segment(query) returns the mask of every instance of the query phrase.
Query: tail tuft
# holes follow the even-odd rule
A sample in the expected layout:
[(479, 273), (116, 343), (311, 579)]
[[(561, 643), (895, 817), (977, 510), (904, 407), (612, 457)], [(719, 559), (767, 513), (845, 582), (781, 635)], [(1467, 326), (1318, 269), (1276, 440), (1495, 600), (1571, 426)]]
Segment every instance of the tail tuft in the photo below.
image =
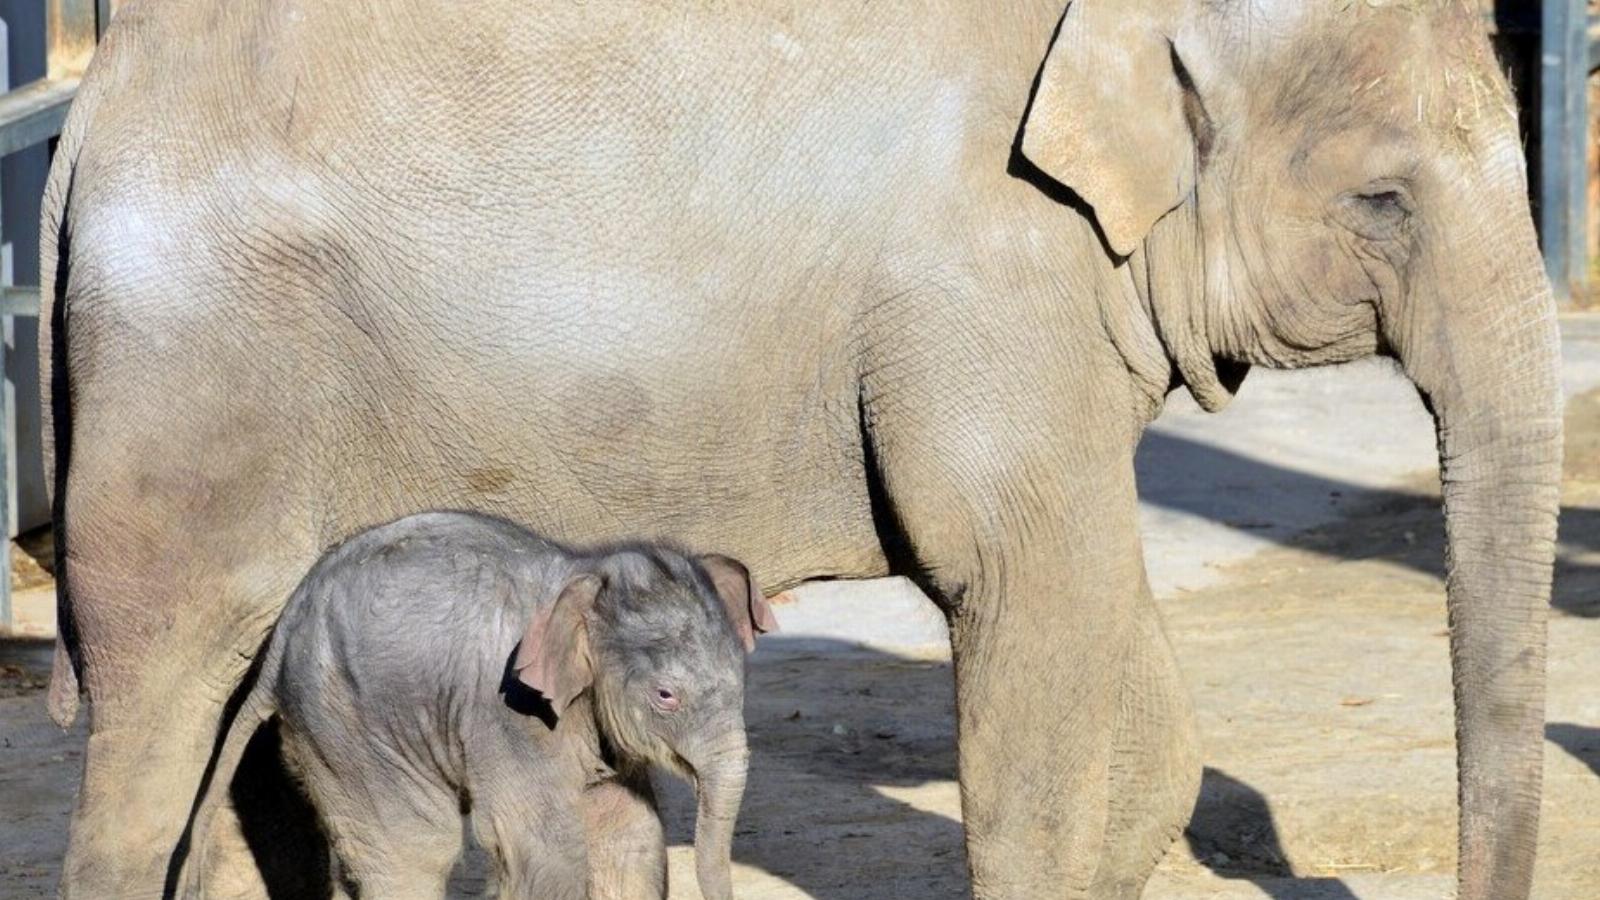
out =
[(69, 728), (76, 719), (80, 698), (80, 685), (77, 675), (63, 641), (58, 637), (55, 644), (50, 685), (47, 702), (48, 713), (54, 722), (63, 729)]

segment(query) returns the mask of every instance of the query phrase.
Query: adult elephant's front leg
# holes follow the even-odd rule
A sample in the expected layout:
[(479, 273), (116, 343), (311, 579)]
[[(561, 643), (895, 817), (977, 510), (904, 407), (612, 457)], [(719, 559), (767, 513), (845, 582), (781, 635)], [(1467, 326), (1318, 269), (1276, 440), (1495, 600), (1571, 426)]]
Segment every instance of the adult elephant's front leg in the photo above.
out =
[[(991, 441), (982, 447), (947, 447), (945, 459), (906, 459), (893, 463), (885, 481), (913, 557), (906, 565), (949, 610), (956, 672), (961, 790), (974, 895), (979, 898), (1111, 897), (1119, 890), (1097, 876), (1102, 858), (1121, 855), (1105, 848), (1109, 828), (1127, 835), (1176, 832), (1172, 822), (1112, 823), (1134, 809), (1171, 818), (1182, 803), (1113, 804), (1110, 793), (1119, 753), (1125, 765), (1144, 766), (1142, 748), (1118, 739), (1124, 663), (1144, 635), (1137, 602), (1143, 589), (1142, 564), (1135, 527), (1136, 499), (1129, 451), (1106, 448), (1103, 467), (1060, 456), (1063, 446), (998, 447)], [(1006, 460), (1012, 464), (999, 473), (984, 468)]]
[(961, 786), (974, 893), (979, 898), (1087, 897), (1099, 867), (1109, 821), (1111, 773), (1120, 692), (1117, 677), (1132, 641), (1128, 610), (1118, 601), (1131, 595), (1106, 561), (1062, 547), (1029, 546), (1024, 541), (1000, 554), (1007, 571), (984, 576), (980, 588), (969, 587), (951, 624), (956, 673)]
[(1148, 588), (1137, 599), (1135, 614), (1136, 628), (1119, 676), (1118, 722), (1113, 746), (1108, 827), (1092, 896), (1133, 900), (1141, 895), (1146, 881), (1191, 818), (1200, 787), (1202, 762), (1191, 698)]

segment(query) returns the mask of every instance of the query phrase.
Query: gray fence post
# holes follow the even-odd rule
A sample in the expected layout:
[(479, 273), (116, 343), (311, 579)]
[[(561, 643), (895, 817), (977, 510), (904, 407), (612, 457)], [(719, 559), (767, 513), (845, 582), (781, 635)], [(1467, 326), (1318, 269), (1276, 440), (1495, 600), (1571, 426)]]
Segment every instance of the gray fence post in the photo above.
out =
[(1559, 301), (1565, 303), (1582, 297), (1587, 284), (1587, 82), (1590, 54), (1588, 18), (1585, 0), (1544, 0), (1541, 33), (1541, 139), (1540, 230), (1548, 274)]
[[(0, 533), (5, 539), (0, 545), (4, 557), (0, 561), (0, 629), (9, 630), (14, 626), (11, 583), (11, 497), (12, 430), (14, 400), (5, 383), (7, 325), (11, 323), (11, 317), (0, 315), (0, 477), (4, 477), (4, 483), (0, 485)], [(8, 91), (10, 87), (9, 72), (10, 57), (9, 24), (0, 19), (0, 91)], [(0, 258), (0, 285), (10, 286), (11, 282), (11, 263), (9, 259)], [(0, 232), (0, 247), (4, 242), (4, 235)]]

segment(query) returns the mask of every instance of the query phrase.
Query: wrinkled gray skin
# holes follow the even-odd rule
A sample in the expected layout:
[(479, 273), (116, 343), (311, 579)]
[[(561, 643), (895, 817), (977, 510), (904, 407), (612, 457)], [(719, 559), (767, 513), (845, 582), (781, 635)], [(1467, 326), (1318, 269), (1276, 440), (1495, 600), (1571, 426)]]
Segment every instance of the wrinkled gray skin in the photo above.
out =
[[(221, 710), (295, 583), (323, 547), (361, 527), (426, 507), (480, 507), (581, 542), (638, 530), (732, 551), (775, 591), (812, 579), (911, 574), (949, 614), (955, 659), (963, 810), (975, 897), (1133, 897), (1191, 812), (1200, 770), (1193, 715), (1146, 583), (1136, 519), (1133, 449), (1175, 383), (1218, 409), (1244, 363), (1299, 368), (1383, 353), (1397, 360), (1436, 416), (1450, 549), (1448, 586), (1460, 760), (1460, 897), (1519, 900), (1529, 894), (1537, 837), (1545, 647), (1561, 438), (1557, 327), (1527, 208), (1523, 159), (1509, 94), (1470, 3), (1274, 0), (952, 0), (524, 3), (423, 0), (131, 0), (117, 15), (69, 119), (45, 207), (48, 288), (68, 640), (94, 715), (64, 881), (70, 897), (153, 893), (206, 763)], [(245, 885), (254, 870), (234, 842), (214, 876)], [(58, 679), (62, 713), (78, 684)]]
[[(424, 513), (362, 533), (324, 556), (296, 591), (269, 643), (258, 678), (221, 750), (213, 786), (227, 785), (257, 724), (277, 715), (284, 759), (303, 783), (328, 832), (347, 888), (359, 897), (440, 897), (461, 847), (463, 810), (498, 865), (501, 896), (576, 900), (665, 897), (665, 850), (645, 768), (653, 763), (696, 781), (701, 813), (696, 832), (702, 892), (709, 900), (730, 898), (729, 850), (748, 763), (743, 718), (744, 654), (711, 579), (685, 555), (648, 545), (578, 556), (506, 522), (461, 513)], [(521, 661), (541, 635), (564, 674), (589, 673), (575, 702), (558, 699), (553, 728), (501, 694), (519, 689), (507, 672), (513, 648)], [(202, 848), (222, 792), (214, 789), (195, 817)], [(530, 625), (543, 612), (575, 623), (577, 639)]]

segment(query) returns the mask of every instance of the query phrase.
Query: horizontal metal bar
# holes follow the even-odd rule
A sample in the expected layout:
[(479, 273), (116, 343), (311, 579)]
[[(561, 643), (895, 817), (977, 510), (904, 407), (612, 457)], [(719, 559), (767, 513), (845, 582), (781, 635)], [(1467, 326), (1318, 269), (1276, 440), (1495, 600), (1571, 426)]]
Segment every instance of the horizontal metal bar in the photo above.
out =
[(0, 95), (0, 157), (59, 135), (71, 102), (79, 87), (79, 78), (42, 79)]
[(30, 286), (7, 286), (0, 289), (0, 315), (27, 317), (37, 317), (40, 313), (40, 288)]

